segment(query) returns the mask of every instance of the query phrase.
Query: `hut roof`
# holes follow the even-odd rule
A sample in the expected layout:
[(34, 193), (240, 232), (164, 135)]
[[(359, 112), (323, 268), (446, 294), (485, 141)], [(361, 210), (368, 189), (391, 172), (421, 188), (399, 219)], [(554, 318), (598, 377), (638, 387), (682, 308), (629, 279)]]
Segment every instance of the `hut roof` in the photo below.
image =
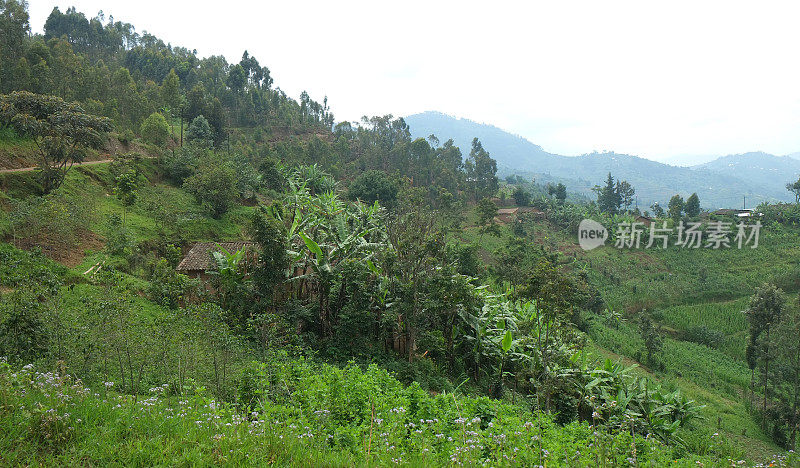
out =
[(214, 265), (212, 258), (212, 253), (216, 251), (222, 251), (219, 246), (230, 252), (234, 252), (243, 249), (250, 248), (255, 245), (253, 242), (243, 241), (236, 242), (201, 242), (194, 244), (190, 250), (182, 260), (176, 269), (179, 271), (195, 271), (200, 270), (204, 271), (212, 269)]
[(518, 207), (514, 207), (512, 208), (501, 208), (497, 210), (497, 214), (499, 215), (510, 214), (515, 214), (519, 209)]

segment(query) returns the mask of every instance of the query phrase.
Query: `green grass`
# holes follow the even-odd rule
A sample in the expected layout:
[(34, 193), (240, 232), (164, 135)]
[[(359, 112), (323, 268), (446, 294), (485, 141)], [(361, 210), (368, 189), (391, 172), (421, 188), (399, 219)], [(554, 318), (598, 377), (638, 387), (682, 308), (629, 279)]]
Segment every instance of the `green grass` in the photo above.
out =
[[(800, 229), (768, 224), (762, 228), (759, 248), (755, 249), (689, 250), (671, 247), (665, 250), (657, 249), (623, 250), (608, 246), (585, 252), (576, 247), (575, 235), (555, 228), (545, 221), (539, 221), (535, 227), (539, 234), (532, 240), (538, 243), (546, 239), (546, 246), (563, 251), (566, 259), (575, 258), (569, 268), (585, 268), (591, 281), (600, 291), (608, 307), (625, 313), (627, 321), (616, 328), (599, 317), (594, 318), (588, 332), (596, 354), (614, 353), (632, 364), (645, 353), (636, 322), (639, 310), (648, 309), (664, 328), (664, 347), (658, 358), (663, 364), (663, 371), (643, 366), (642, 371), (666, 385), (673, 385), (705, 406), (703, 429), (722, 433), (744, 450), (763, 459), (781, 451), (761, 429), (747, 409), (746, 394), (750, 381), (750, 372), (743, 359), (748, 327), (743, 312), (755, 287), (770, 280), (794, 297), (800, 278)], [(709, 345), (684, 340), (704, 327), (721, 338)]]
[[(343, 369), (295, 360), (278, 359), (252, 368), (254, 373), (245, 388), (263, 388), (268, 399), (245, 411), (207, 397), (202, 388), (172, 396), (170, 386), (152, 388), (149, 396), (116, 395), (104, 385), (91, 389), (79, 381), (50, 372), (38, 372), (31, 367), (17, 371), (0, 362), (0, 462), (6, 465), (100, 465), (173, 466), (204, 465), (245, 466), (266, 465), (293, 466), (478, 466), (587, 466), (592, 465), (619, 466), (634, 458), (642, 466), (726, 466), (728, 457), (737, 457), (726, 440), (710, 437), (689, 440), (690, 444), (703, 448), (704, 455), (683, 455), (682, 451), (639, 436), (634, 441), (628, 433), (608, 434), (595, 432), (586, 424), (555, 425), (547, 416), (537, 417), (522, 408), (482, 398), (445, 395), (431, 396), (416, 386), (404, 387), (390, 375), (374, 366), (364, 370), (351, 365)], [(281, 384), (273, 388), (269, 380)]]
[(42, 187), (36, 176), (36, 172), (32, 171), (28, 172), (0, 173), (0, 191), (4, 192), (9, 199), (13, 198), (22, 199), (27, 197), (41, 194)]
[(675, 306), (660, 310), (663, 317), (663, 323), (678, 330), (687, 330), (693, 327), (705, 326), (719, 331), (727, 335), (737, 334), (748, 329), (745, 315), (741, 312), (747, 308), (748, 302), (746, 296), (733, 301), (729, 301)]
[(604, 298), (614, 308), (634, 310), (662, 308), (675, 305), (727, 301), (750, 295), (756, 286), (766, 281), (774, 281), (786, 291), (797, 291), (800, 277), (800, 245), (796, 242), (800, 235), (800, 230), (765, 226), (761, 230), (760, 246), (756, 249), (684, 249), (673, 247), (666, 249), (652, 249), (633, 251), (604, 247), (586, 253), (585, 257), (592, 279), (602, 287)]
[[(96, 219), (90, 229), (101, 236), (107, 235), (106, 221), (111, 214), (122, 216), (125, 210), (126, 228), (137, 242), (157, 238), (160, 232), (156, 214), (147, 210), (148, 203), (167, 206), (175, 221), (173, 228), (181, 238), (187, 241), (213, 241), (236, 240), (246, 237), (246, 229), (253, 211), (252, 207), (237, 205), (219, 219), (210, 218), (190, 194), (162, 180), (153, 160), (142, 160), (143, 175), (136, 203), (131, 207), (123, 209), (123, 205), (114, 194), (113, 176), (108, 164), (75, 167), (68, 174), (64, 184), (56, 191), (73, 200), (90, 201)], [(0, 174), (0, 186), (3, 190), (6, 202), (38, 194), (40, 188), (33, 172)], [(7, 222), (0, 216), (0, 229)]]

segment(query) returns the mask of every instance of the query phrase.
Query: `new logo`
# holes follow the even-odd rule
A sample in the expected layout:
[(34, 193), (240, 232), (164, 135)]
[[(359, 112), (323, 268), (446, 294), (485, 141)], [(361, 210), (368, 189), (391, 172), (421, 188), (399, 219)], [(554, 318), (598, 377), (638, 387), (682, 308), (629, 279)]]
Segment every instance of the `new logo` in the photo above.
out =
[(580, 247), (585, 250), (591, 250), (604, 244), (608, 237), (608, 231), (603, 225), (596, 221), (589, 219), (583, 219), (580, 224), (578, 230), (578, 238)]

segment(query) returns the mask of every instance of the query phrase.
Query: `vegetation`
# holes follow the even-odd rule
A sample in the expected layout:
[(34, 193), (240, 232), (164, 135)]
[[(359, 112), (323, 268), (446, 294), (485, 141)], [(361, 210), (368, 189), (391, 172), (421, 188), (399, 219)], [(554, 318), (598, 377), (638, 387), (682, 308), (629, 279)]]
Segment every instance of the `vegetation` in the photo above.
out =
[(0, 97), (0, 126), (10, 126), (20, 135), (30, 137), (35, 143), (38, 150), (41, 183), (44, 193), (48, 193), (61, 184), (67, 172), (75, 162), (83, 161), (87, 149), (97, 149), (103, 141), (103, 133), (111, 129), (111, 125), (109, 119), (88, 114), (78, 104), (69, 104), (59, 97), (35, 94), (23, 91), (19, 91)]
[[(795, 447), (800, 396), (797, 294), (800, 289), (797, 206), (764, 209), (765, 236), (759, 249), (576, 250), (573, 236), (583, 218), (592, 217), (608, 228), (639, 214), (633, 185), (609, 175), (595, 202), (577, 198), (564, 185), (497, 176), (497, 162), (476, 137), (466, 158), (451, 140), (412, 138), (405, 120), (384, 115), (336, 124), (326, 99), (316, 103), (304, 91), (296, 101), (274, 86), (269, 70), (247, 52), (233, 65), (221, 57), (201, 58), (121, 22), (54, 9), (42, 35), (29, 35), (24, 2), (0, 1), (4, 31), (0, 55), (16, 69), (2, 68), (2, 143), (13, 148), (44, 147), (39, 171), (0, 175), (0, 460), (8, 464), (183, 464), (595, 466), (724, 466), (763, 462), (792, 467), (799, 461), (785, 450)], [(699, 217), (699, 197), (675, 195), (667, 213), (652, 207), (659, 224)], [(68, 169), (91, 151), (109, 150), (111, 162)], [(498, 206), (512, 199), (523, 210), (510, 222), (497, 216)], [(187, 255), (198, 241), (214, 246), (204, 259)]]

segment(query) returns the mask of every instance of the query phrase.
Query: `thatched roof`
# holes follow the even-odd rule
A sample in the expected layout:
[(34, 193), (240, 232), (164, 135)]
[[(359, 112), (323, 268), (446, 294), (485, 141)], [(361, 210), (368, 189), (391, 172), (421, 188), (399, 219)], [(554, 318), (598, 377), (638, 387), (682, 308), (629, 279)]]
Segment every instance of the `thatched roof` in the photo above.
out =
[(212, 257), (212, 253), (216, 251), (222, 251), (219, 246), (230, 252), (234, 252), (243, 249), (248, 249), (255, 245), (253, 242), (241, 241), (235, 242), (203, 242), (194, 244), (190, 250), (178, 265), (177, 271), (204, 271), (213, 269), (214, 265)]
[(497, 210), (497, 214), (500, 215), (507, 215), (516, 214), (516, 213), (519, 209), (518, 207), (515, 207), (511, 208), (501, 208)]
[(522, 206), (522, 207), (501, 208), (497, 210), (498, 215), (512, 215), (526, 213), (530, 213), (536, 215), (542, 215), (546, 213), (533, 207)]

